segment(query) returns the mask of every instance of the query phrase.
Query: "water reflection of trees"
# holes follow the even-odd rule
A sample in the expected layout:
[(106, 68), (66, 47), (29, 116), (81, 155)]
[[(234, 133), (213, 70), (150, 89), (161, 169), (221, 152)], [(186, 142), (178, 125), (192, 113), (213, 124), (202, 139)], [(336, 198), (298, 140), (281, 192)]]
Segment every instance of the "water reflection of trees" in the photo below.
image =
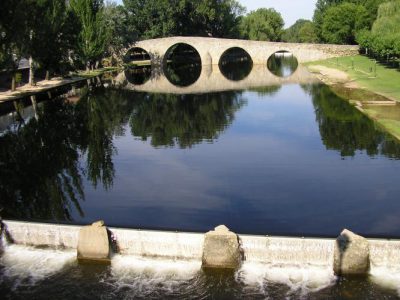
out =
[(268, 59), (267, 64), (267, 66), (270, 72), (275, 75), (279, 77), (287, 77), (291, 75), (297, 70), (298, 66), (298, 63), (297, 58), (291, 55), (287, 55), (287, 53), (276, 53), (278, 54), (274, 54)]
[(151, 144), (156, 147), (161, 146), (173, 146), (177, 144), (182, 148), (190, 147), (204, 140), (211, 140), (216, 139), (221, 132), (233, 121), (235, 112), (243, 106), (244, 102), (239, 93), (235, 92), (226, 92), (222, 93), (218, 93), (199, 95), (167, 95), (153, 94), (135, 102), (135, 105), (130, 123), (133, 136), (138, 136), (145, 140), (151, 136)]
[[(146, 139), (151, 137), (152, 146), (171, 146), (176, 144), (182, 147), (189, 147), (204, 140), (214, 140), (233, 121), (235, 113), (244, 103), (239, 93), (234, 92), (217, 94), (182, 96), (134, 93), (129, 91), (99, 88), (91, 89), (85, 88), (81, 94), (81, 100), (75, 104), (60, 98), (45, 102), (41, 108), (39, 119), (32, 118), (16, 131), (10, 131), (0, 137), (0, 206), (4, 208), (2, 216), (10, 218), (53, 220), (71, 220), (73, 209), (84, 216), (79, 202), (84, 200), (83, 178), (87, 178), (95, 188), (101, 184), (105, 190), (112, 187), (115, 174), (113, 159), (116, 151), (113, 141), (115, 137), (125, 135), (124, 129), (129, 123), (133, 135)], [(80, 161), (86, 161), (86, 165), (81, 165)]]
[(32, 119), (17, 132), (10, 132), (0, 138), (0, 203), (4, 210), (1, 215), (20, 218), (55, 219), (59, 220), (70, 219), (70, 211), (73, 205), (76, 210), (83, 214), (79, 203), (84, 197), (81, 172), (78, 163), (77, 143), (75, 137), (75, 129), (71, 125), (74, 121), (73, 109), (61, 101), (44, 103), (42, 117), (39, 121)]
[(377, 129), (374, 122), (357, 110), (347, 102), (335, 95), (327, 86), (318, 84), (302, 86), (311, 95), (322, 140), (327, 149), (338, 150), (342, 156), (354, 156), (356, 152), (365, 150), (367, 154), (371, 156), (378, 155), (384, 155), (393, 158), (400, 159), (400, 143), (392, 137)]

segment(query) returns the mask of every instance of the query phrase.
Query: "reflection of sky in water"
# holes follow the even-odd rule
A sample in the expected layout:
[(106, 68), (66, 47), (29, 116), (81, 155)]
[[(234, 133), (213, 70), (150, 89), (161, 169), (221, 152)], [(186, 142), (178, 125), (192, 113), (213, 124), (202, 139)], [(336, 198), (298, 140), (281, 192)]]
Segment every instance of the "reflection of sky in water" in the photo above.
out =
[[(107, 224), (145, 228), (162, 228), (205, 231), (219, 224), (224, 224), (238, 232), (264, 233), (317, 234), (335, 235), (346, 226), (357, 232), (372, 234), (399, 234), (397, 220), (393, 217), (400, 212), (398, 176), (399, 162), (378, 155), (373, 159), (360, 151), (353, 157), (343, 159), (336, 150), (327, 150), (321, 141), (321, 137), (310, 97), (297, 85), (288, 85), (272, 96), (261, 96), (253, 92), (245, 92), (243, 96), (249, 103), (236, 113), (234, 123), (212, 143), (205, 142), (190, 149), (164, 148), (155, 148), (150, 145), (150, 140), (144, 142), (132, 137), (127, 127), (124, 135), (113, 140), (119, 154), (114, 157), (116, 173), (113, 187), (106, 193), (100, 186), (95, 191), (89, 182), (85, 183), (86, 199), (82, 204), (87, 220), (104, 219)], [(80, 220), (76, 213), (75, 220)]]

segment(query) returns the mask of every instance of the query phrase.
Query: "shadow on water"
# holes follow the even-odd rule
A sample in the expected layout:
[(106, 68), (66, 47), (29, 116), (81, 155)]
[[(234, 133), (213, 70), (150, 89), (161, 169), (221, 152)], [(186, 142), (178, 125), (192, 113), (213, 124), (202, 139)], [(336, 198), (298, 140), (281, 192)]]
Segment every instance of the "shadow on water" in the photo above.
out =
[(219, 68), (222, 74), (228, 79), (234, 81), (239, 81), (244, 79), (251, 73), (253, 66), (253, 62), (250, 56), (246, 51), (241, 48), (235, 47), (236, 48), (231, 48), (224, 52), (221, 57), (219, 63)]
[(145, 83), (151, 78), (152, 74), (152, 67), (149, 65), (145, 65), (143, 66), (131, 66), (125, 69), (124, 72), (126, 78), (128, 82), (134, 85), (141, 85)]
[(167, 51), (164, 59), (163, 68), (164, 73), (166, 77), (172, 84), (176, 86), (185, 87), (189, 86), (193, 84), (197, 81), (200, 76), (202, 68), (202, 64), (200, 56), (198, 52), (192, 46), (185, 44), (180, 43), (173, 46)]
[(276, 76), (281, 77), (288, 77), (290, 76), (297, 70), (298, 66), (298, 62), (296, 58), (291, 53), (287, 52), (277, 52), (270, 56), (270, 57), (267, 62), (267, 66), (270, 72)]
[[(85, 186), (87, 180), (93, 188), (112, 189), (117, 171), (113, 161), (117, 151), (114, 138), (127, 135), (127, 129), (133, 137), (149, 142), (154, 148), (167, 147), (190, 148), (197, 144), (215, 142), (234, 121), (236, 113), (248, 104), (242, 92), (231, 92), (185, 95), (141, 93), (99, 86), (90, 88), (86, 87), (82, 88), (79, 97), (59, 97), (42, 103), (39, 107), (38, 118), (27, 118), (21, 113), (22, 123), (13, 130), (2, 130), (0, 137), (0, 205), (4, 208), (3, 217), (26, 219), (55, 220), (72, 220), (71, 211), (77, 211), (83, 218), (84, 214), (80, 204), (85, 198)], [(311, 97), (322, 141), (326, 149), (338, 151), (343, 158), (355, 156), (358, 151), (364, 151), (370, 156), (382, 155), (394, 159), (400, 159), (400, 145), (396, 140), (376, 129), (374, 123), (349, 104), (333, 94), (329, 87), (317, 84), (301, 86)], [(272, 95), (278, 91), (280, 87), (256, 88), (258, 95)]]
[[(130, 125), (132, 135), (145, 140), (151, 137), (151, 144), (155, 147), (171, 147), (177, 145), (181, 148), (189, 148), (204, 141), (212, 142), (233, 122), (235, 112), (241, 108), (245, 103), (240, 94), (236, 92), (211, 94), (205, 96), (195, 95), (184, 96), (153, 94), (138, 94), (128, 91), (101, 88), (90, 88), (84, 87), (79, 101), (71, 101), (67, 98), (61, 97), (43, 103), (40, 107), (40, 118), (31, 118), (13, 131), (6, 130), (0, 137), (0, 207), (4, 208), (3, 217), (22, 219), (31, 219), (67, 221), (72, 220), (71, 210), (78, 211), (81, 217), (85, 216), (79, 203), (85, 199), (83, 182), (85, 177), (95, 189), (100, 185), (106, 190), (111, 189), (114, 183), (115, 173), (113, 158), (117, 153), (113, 139), (125, 135), (126, 125)], [(128, 101), (135, 94), (134, 101)], [(82, 165), (81, 156), (85, 158)]]
[(225, 93), (217, 93), (202, 95), (172, 95), (150, 94), (145, 98), (136, 101), (130, 121), (130, 125), (133, 136), (140, 137), (143, 141), (151, 137), (151, 144), (155, 147), (169, 147), (178, 146), (181, 148), (189, 148), (204, 141), (211, 142), (219, 137), (220, 134), (233, 122), (235, 112), (244, 107), (245, 101), (238, 92), (229, 92)]
[(400, 143), (392, 136), (377, 129), (373, 121), (357, 110), (350, 104), (332, 93), (328, 86), (318, 84), (316, 85), (303, 85), (302, 88), (310, 94), (314, 106), (316, 118), (323, 143), (328, 150), (338, 150), (343, 158), (355, 156), (357, 151), (365, 151), (370, 156), (382, 155), (394, 159), (400, 159)]

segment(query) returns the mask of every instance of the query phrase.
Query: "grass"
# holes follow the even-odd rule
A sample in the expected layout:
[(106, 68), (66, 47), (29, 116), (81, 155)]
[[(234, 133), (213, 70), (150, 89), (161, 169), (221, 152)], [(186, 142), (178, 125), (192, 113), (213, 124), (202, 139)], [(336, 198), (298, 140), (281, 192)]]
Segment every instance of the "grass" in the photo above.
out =
[(376, 63), (376, 61), (364, 56), (359, 55), (355, 56), (343, 57), (312, 62), (305, 65), (309, 66), (316, 65), (322, 65), (330, 68), (334, 68), (343, 71), (347, 73), (351, 79), (355, 81), (359, 86), (368, 90), (385, 96), (394, 100), (400, 101), (400, 69), (388, 68), (380, 63)]
[(102, 68), (89, 71), (80, 71), (75, 74), (78, 76), (84, 78), (90, 78), (98, 76), (103, 74), (104, 73), (114, 71), (119, 69), (116, 67), (104, 67), (106, 68)]

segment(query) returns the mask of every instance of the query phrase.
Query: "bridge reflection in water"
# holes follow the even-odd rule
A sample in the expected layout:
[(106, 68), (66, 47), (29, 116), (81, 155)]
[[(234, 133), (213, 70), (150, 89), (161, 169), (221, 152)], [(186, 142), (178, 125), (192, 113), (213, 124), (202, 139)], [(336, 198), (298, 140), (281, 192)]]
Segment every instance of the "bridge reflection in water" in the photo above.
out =
[[(214, 65), (200, 66), (196, 66), (201, 70), (196, 81), (190, 85), (184, 86), (177, 84), (165, 74), (165, 69), (156, 67), (146, 66), (145, 73), (152, 73), (144, 83), (138, 82), (132, 74), (132, 68), (119, 74), (115, 79), (115, 84), (130, 90), (142, 92), (178, 94), (194, 94), (246, 89), (295, 83), (302, 84), (314, 83), (318, 81), (304, 66), (299, 65), (292, 75), (285, 77), (280, 77), (275, 75), (269, 70), (267, 65), (257, 65), (241, 68), (230, 68), (229, 64), (222, 66)], [(178, 70), (181, 77), (185, 79), (185, 71), (191, 71), (180, 66)], [(242, 72), (243, 69), (250, 70), (248, 76), (243, 76), (243, 73), (231, 73), (234, 72)], [(224, 69), (226, 65), (230, 70)], [(170, 67), (167, 74), (171, 73)], [(190, 75), (186, 72), (186, 77)]]

